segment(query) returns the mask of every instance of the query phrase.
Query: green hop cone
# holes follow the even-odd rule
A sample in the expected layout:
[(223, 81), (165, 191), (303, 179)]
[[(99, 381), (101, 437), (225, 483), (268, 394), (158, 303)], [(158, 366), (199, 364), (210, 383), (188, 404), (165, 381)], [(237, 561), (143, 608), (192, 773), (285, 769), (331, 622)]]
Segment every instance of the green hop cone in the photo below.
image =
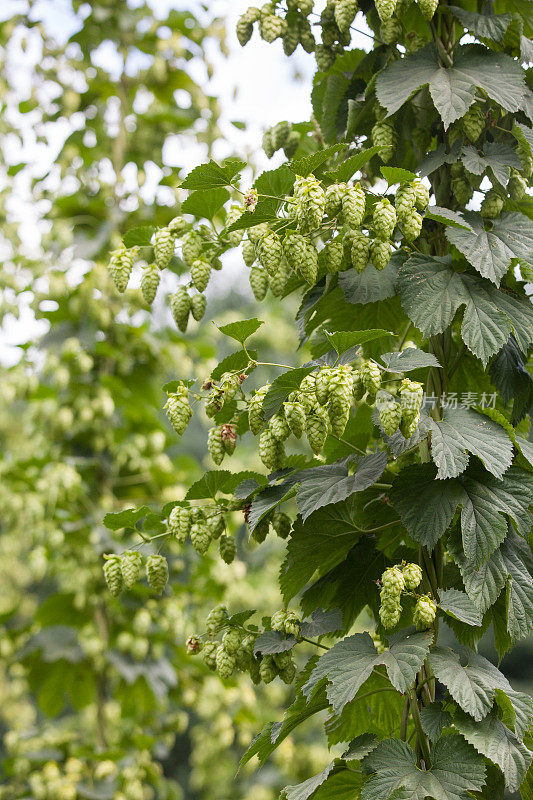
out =
[(204, 523), (196, 522), (191, 525), (190, 534), (191, 543), (196, 552), (201, 555), (205, 555), (209, 549), (212, 539), (210, 531)]
[(252, 656), (249, 667), (249, 672), (251, 680), (254, 685), (258, 685), (261, 683), (260, 666), (260, 661), (256, 658)]
[(507, 188), (509, 195), (513, 201), (520, 202), (523, 198), (527, 189), (527, 183), (517, 170), (512, 169)]
[(170, 298), (170, 307), (173, 318), (179, 330), (185, 332), (187, 328), (188, 321), (192, 303), (189, 294), (184, 286), (180, 286)]
[[(299, 28), (298, 24), (288, 24), (282, 39), (283, 49), (285, 55), (289, 56), (293, 54), (299, 43)], [(284, 150), (286, 152), (287, 143), (285, 143)], [(286, 157), (290, 158), (293, 156), (288, 156)]]
[(252, 291), (255, 298), (259, 302), (265, 299), (269, 286), (269, 278), (265, 269), (257, 267), (252, 267), (250, 271), (249, 280)]
[(334, 370), (329, 367), (323, 367), (316, 373), (315, 386), (315, 392), (318, 403), (323, 406), (328, 402), (330, 391), (330, 384), (333, 373), (334, 375)]
[(404, 40), (407, 53), (414, 53), (426, 44), (426, 40), (414, 31), (410, 31), (405, 34)]
[(376, 363), (371, 360), (366, 360), (361, 367), (361, 379), (365, 389), (369, 395), (376, 395), (381, 385), (381, 371)]
[(283, 255), (276, 274), (270, 278), (269, 283), (272, 294), (276, 297), (281, 297), (285, 289), (289, 276), (289, 272), (287, 263), (285, 258)]
[(141, 555), (138, 551), (128, 550), (123, 553), (121, 563), (122, 577), (126, 588), (131, 589), (137, 582), (139, 578), (142, 564), (142, 559)]
[(241, 642), (242, 638), (240, 633), (236, 628), (231, 628), (225, 632), (222, 639), (222, 645), (227, 653), (234, 655), (241, 646)]
[[(527, 179), (533, 174), (533, 157), (532, 150), (528, 143), (519, 139), (516, 151), (521, 163), (521, 167), (520, 171), (523, 177)], [(518, 130), (515, 125), (514, 131)]]
[(355, 369), (352, 376), (353, 382), (353, 397), (356, 402), (360, 401), (364, 395), (366, 390), (362, 378), (361, 369)]
[(266, 42), (271, 43), (284, 35), (287, 25), (285, 20), (272, 14), (261, 16), (259, 26), (260, 36)]
[(292, 662), (292, 659), (290, 651), (285, 651), (281, 653), (277, 653), (273, 654), (274, 661), (278, 670), (281, 670), (287, 666)]
[(301, 621), (299, 617), (296, 613), (292, 611), (288, 611), (285, 619), (284, 626), (284, 630), (287, 635), (291, 635), (298, 636), (300, 633), (300, 627)]
[(141, 291), (144, 299), (147, 304), (151, 305), (155, 298), (160, 280), (160, 273), (158, 267), (155, 265), (150, 265), (143, 269), (141, 280)]
[(297, 402), (287, 401), (284, 405), (285, 415), (289, 429), (298, 438), (300, 439), (305, 429), (306, 421), (305, 411), (301, 403)]
[(342, 210), (342, 201), (348, 187), (347, 187), (346, 183), (335, 183), (327, 187), (325, 194), (325, 213), (330, 218), (336, 217)]
[(226, 651), (226, 650), (222, 644), (217, 648), (216, 655), (216, 669), (219, 675), (223, 679), (227, 679), (231, 677), (236, 666), (235, 657)]
[(221, 427), (221, 434), (225, 452), (229, 455), (233, 455), (236, 447), (237, 437), (237, 431), (235, 425), (225, 423)]
[(379, 614), (382, 625), (387, 631), (395, 627), (399, 621), (402, 609), (401, 605), (399, 603), (396, 605), (380, 605)]
[(417, 198), (417, 193), (413, 183), (407, 182), (400, 185), (395, 198), (395, 206), (398, 219), (401, 223), (406, 216), (411, 213), (415, 206)]
[(424, 394), (423, 385), (406, 378), (401, 381), (399, 388), (400, 401), (402, 413), (402, 417), (406, 418), (408, 417), (412, 418), (419, 413), (422, 403)]
[(197, 321), (201, 320), (205, 314), (206, 306), (206, 298), (203, 294), (199, 293), (192, 297), (191, 302), (191, 310), (193, 318)]
[(261, 680), (266, 684), (270, 683), (274, 680), (278, 673), (274, 660), (272, 655), (265, 655), (262, 659), (259, 666), (259, 672)]
[(258, 246), (261, 240), (268, 232), (268, 223), (262, 223), (252, 227), (248, 229), (248, 237), (254, 246)]
[(283, 241), (283, 250), (288, 266), (292, 272), (297, 272), (300, 263), (304, 258), (307, 245), (307, 239), (301, 234), (293, 232), (289, 232), (285, 237)]
[(225, 394), (222, 388), (218, 386), (213, 386), (206, 400), (205, 409), (206, 414), (209, 418), (213, 418), (217, 412), (221, 410), (224, 404), (225, 398)]
[(200, 638), (196, 635), (192, 635), (187, 638), (185, 645), (188, 656), (189, 655), (195, 655), (202, 652), (204, 646)]
[(383, 21), (380, 27), (380, 36), (383, 42), (388, 45), (394, 45), (402, 41), (403, 29), (401, 22), (397, 18), (393, 17), (384, 21)]
[(209, 635), (212, 636), (224, 625), (228, 618), (228, 610), (223, 604), (219, 604), (210, 611), (206, 619), (206, 630)]
[(199, 292), (203, 292), (206, 288), (208, 284), (211, 271), (211, 265), (202, 259), (196, 259), (191, 266), (191, 278), (194, 285)]
[(175, 236), (167, 227), (156, 230), (154, 237), (154, 252), (156, 265), (160, 269), (165, 269), (174, 253), (175, 243)]
[(251, 267), (255, 263), (256, 259), (256, 250), (255, 245), (248, 239), (244, 241), (242, 249), (243, 259), (247, 267)]
[(248, 410), (248, 419), (251, 432), (256, 435), (260, 432), (264, 424), (263, 409), (263, 401), (270, 387), (268, 383), (256, 391), (249, 401)]
[(206, 517), (204, 509), (199, 506), (191, 507), (190, 511), (191, 515), (191, 519), (192, 523), (204, 522)]
[(156, 554), (151, 554), (148, 558), (146, 564), (146, 573), (148, 582), (150, 586), (156, 593), (161, 594), (168, 580), (168, 565), (166, 560), (162, 555)]
[(320, 226), (324, 214), (326, 198), (325, 193), (319, 181), (313, 175), (303, 178), (297, 178), (294, 192), (296, 200), (300, 210), (300, 214), (306, 231), (310, 231)]
[(390, 19), (395, 11), (396, 5), (396, 0), (375, 0), (375, 6), (381, 21), (383, 22)]
[(419, 413), (412, 416), (402, 416), (399, 429), (401, 433), (405, 439), (409, 439), (415, 432), (418, 426), (420, 419), (420, 415)]
[(219, 553), (222, 559), (226, 564), (230, 564), (234, 561), (236, 553), (236, 544), (234, 538), (225, 534), (221, 536), (219, 543)]
[(305, 282), (311, 286), (316, 282), (318, 267), (318, 253), (314, 246), (309, 242), (307, 242), (302, 262), (299, 263), (297, 270)]
[(349, 418), (353, 389), (353, 383), (352, 370), (350, 366), (341, 366), (333, 369), (329, 382), (329, 416), (333, 432), (337, 436), (342, 436)]
[(273, 157), (275, 150), (273, 144), (272, 137), (271, 128), (269, 128), (264, 131), (262, 139), (262, 147), (266, 155), (269, 159)]
[(396, 211), (388, 199), (384, 198), (375, 205), (373, 215), (373, 222), (375, 231), (378, 238), (386, 240), (391, 238), (396, 224)]
[(285, 441), (290, 435), (290, 429), (283, 410), (277, 413), (270, 419), (269, 426), (269, 430), (275, 440), (281, 442)]
[(114, 283), (118, 291), (122, 293), (126, 290), (133, 266), (133, 255), (137, 248), (128, 249), (123, 247), (111, 252), (111, 256), (108, 268)]
[(373, 127), (371, 133), (372, 145), (379, 147), (379, 154), (383, 162), (387, 163), (392, 157), (396, 141), (396, 134), (394, 128), (386, 122), (377, 122)]
[(486, 115), (479, 105), (474, 102), (469, 108), (461, 121), (463, 130), (470, 141), (477, 142), (481, 135), (485, 127), (486, 121)]
[(311, 448), (315, 454), (320, 454), (328, 435), (330, 422), (327, 411), (323, 407), (318, 407), (307, 416), (306, 429), (306, 434)]
[(486, 195), (481, 205), (480, 212), (482, 217), (493, 219), (499, 216), (503, 208), (504, 202), (502, 197), (497, 192), (490, 190)]
[(369, 260), (371, 241), (365, 234), (360, 231), (355, 231), (352, 237), (351, 254), (351, 260), (354, 267), (358, 273), (361, 273), (367, 265)]
[(121, 559), (119, 555), (105, 556), (104, 554), (105, 562), (103, 568), (104, 576), (109, 590), (112, 596), (115, 597), (121, 593), (123, 586), (123, 578), (121, 566)]
[(473, 195), (473, 190), (468, 181), (462, 177), (452, 178), (452, 191), (456, 201), (461, 206), (466, 206), (472, 197)]
[(415, 210), (411, 210), (411, 212), (405, 216), (402, 222), (402, 232), (405, 238), (409, 242), (414, 241), (420, 234), (422, 227), (422, 217)]
[(287, 159), (291, 160), (294, 156), (299, 147), (300, 139), (300, 135), (295, 131), (291, 131), (291, 132), (284, 146), (283, 150), (285, 155)]
[(392, 243), (388, 240), (383, 240), (376, 238), (372, 243), (370, 249), (370, 254), (372, 263), (375, 268), (380, 271), (386, 267), (390, 259), (392, 247)]
[(239, 44), (243, 47), (248, 43), (252, 36), (253, 32), (253, 24), (247, 18), (245, 13), (239, 19), (236, 26), (236, 33)]
[(402, 414), (399, 404), (394, 401), (386, 401), (380, 405), (379, 412), (379, 421), (384, 433), (388, 436), (392, 436), (397, 430), (401, 421)]
[(340, 270), (343, 262), (344, 252), (343, 242), (338, 237), (330, 241), (325, 245), (323, 252), (326, 269), (329, 273), (334, 274)]
[(259, 521), (253, 530), (250, 534), (250, 538), (259, 544), (264, 542), (269, 533), (270, 529), (268, 518), (264, 518)]
[(220, 647), (220, 643), (212, 641), (214, 642), (206, 642), (203, 647), (202, 654), (202, 658), (204, 662), (212, 671), (216, 671), (216, 653), (219, 647)]
[(405, 589), (408, 591), (414, 591), (419, 585), (422, 579), (422, 571), (419, 565), (415, 563), (409, 563), (402, 567), (405, 583)]
[(275, 275), (279, 268), (282, 259), (283, 249), (280, 237), (274, 231), (268, 231), (260, 241), (258, 247), (258, 254), (260, 262), (267, 272), (269, 276)]
[(217, 466), (221, 464), (225, 456), (225, 450), (220, 428), (219, 426), (211, 427), (208, 433), (207, 447), (212, 459)]
[(418, 0), (418, 4), (421, 11), (423, 15), (428, 21), (432, 19), (437, 8), (439, 0)]
[(231, 401), (235, 396), (240, 386), (240, 381), (239, 376), (233, 373), (227, 372), (221, 376), (221, 389), (223, 390), (225, 397), (225, 402)]
[(186, 222), (182, 216), (178, 215), (169, 222), (167, 226), (168, 229), (173, 235), (178, 236), (186, 232), (190, 224)]
[(280, 121), (272, 127), (272, 140), (274, 148), (276, 151), (283, 148), (289, 136), (290, 132), (290, 126), (289, 122), (285, 121)]
[(181, 240), (182, 252), (182, 256), (183, 260), (188, 267), (191, 267), (195, 260), (199, 259), (202, 255), (203, 247), (203, 239), (197, 231), (190, 231), (185, 233)]
[(169, 394), (167, 401), (164, 407), (167, 413), (168, 418), (177, 434), (182, 435), (186, 428), (192, 416), (192, 410), (189, 404), (188, 397), (188, 393), (186, 387), (178, 386), (175, 393)]
[(357, 0), (337, 0), (335, 4), (334, 15), (335, 21), (340, 31), (343, 32), (349, 31), (350, 27), (354, 20), (358, 10)]
[(429, 596), (425, 595), (419, 598), (416, 604), (413, 614), (413, 622), (418, 630), (423, 630), (429, 628), (435, 619), (437, 607), (433, 600)]
[(365, 215), (366, 205), (366, 196), (363, 190), (359, 184), (355, 184), (354, 186), (347, 188), (342, 199), (342, 208), (345, 220), (351, 229), (357, 229), (361, 224)]
[(293, 682), (296, 675), (297, 670), (295, 664), (291, 661), (287, 665), (280, 669), (278, 674), (281, 679), (285, 684), (289, 685)]
[(315, 48), (315, 57), (318, 70), (325, 72), (335, 63), (335, 53), (332, 48), (324, 44), (318, 44)]
[(381, 580), (383, 591), (389, 595), (398, 596), (398, 598), (405, 589), (405, 578), (401, 568), (394, 566), (385, 570), (381, 576)]
[(236, 663), (236, 668), (240, 671), (246, 672), (250, 669), (252, 657), (251, 653), (241, 646), (234, 655)]
[(306, 414), (313, 410), (317, 406), (316, 393), (316, 373), (311, 373), (302, 380), (297, 397), (303, 407)]
[(288, 537), (291, 529), (291, 521), (288, 515), (277, 508), (274, 511), (272, 517), (272, 526), (278, 537), (285, 539)]
[(287, 614), (286, 610), (279, 610), (271, 616), (270, 624), (272, 631), (279, 631), (284, 632), (284, 627)]
[(210, 511), (206, 513), (206, 517), (205, 524), (209, 532), (212, 539), (218, 539), (225, 530), (224, 514), (219, 510), (217, 508), (216, 510)]
[(282, 467), (284, 459), (284, 452), (282, 443), (275, 438), (269, 429), (265, 429), (260, 435), (259, 442), (259, 455), (262, 462), (267, 469), (274, 471)]
[(414, 188), (416, 196), (416, 207), (422, 211), (426, 209), (429, 203), (430, 196), (428, 187), (419, 180), (417, 179), (411, 182), (411, 186)]
[(191, 511), (189, 508), (176, 506), (172, 510), (169, 516), (169, 528), (171, 532), (176, 538), (179, 543), (184, 543), (189, 535), (192, 522)]

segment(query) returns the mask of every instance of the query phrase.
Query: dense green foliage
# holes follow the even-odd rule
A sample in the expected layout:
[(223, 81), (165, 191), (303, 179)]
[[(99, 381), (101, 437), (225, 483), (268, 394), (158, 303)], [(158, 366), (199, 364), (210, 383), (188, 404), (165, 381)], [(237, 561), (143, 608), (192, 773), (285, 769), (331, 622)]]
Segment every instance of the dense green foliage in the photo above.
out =
[[(190, 316), (202, 317), (204, 291), (227, 251), (240, 245), (256, 299), (302, 295), (295, 323), (307, 363), (269, 364), (251, 347), (263, 322), (254, 317), (219, 326), (221, 333), (239, 345), (197, 384), (180, 375), (166, 385), (168, 417), (179, 436), (201, 408), (213, 422), (206, 445), (216, 467), (233, 456), (254, 435), (265, 472), (212, 469), (189, 487), (187, 495), (152, 512), (167, 540), (204, 555), (217, 539), (222, 560), (231, 562), (234, 516), (242, 510), (251, 540), (263, 544), (271, 529), (288, 544), (278, 579), (285, 607), (269, 616), (219, 605), (209, 613), (204, 629), (187, 640), (188, 651), (227, 681), (235, 671), (248, 672), (254, 684), (296, 681), (295, 698), (281, 722), (265, 725), (242, 760), (265, 762), (295, 728), (326, 709), (325, 734), (336, 756), (322, 772), (283, 791), (288, 800), (360, 797), (364, 800), (502, 798), (507, 790), (532, 797), (531, 753), (528, 748), (533, 702), (476, 650), (489, 628), (500, 658), (530, 633), (533, 626), (533, 562), (530, 549), (533, 451), (529, 436), (533, 386), (526, 364), (533, 339), (533, 310), (524, 288), (533, 268), (533, 228), (528, 190), (533, 172), (531, 4), (513, 0), (490, 3), (393, 0), (362, 1), (360, 9), (374, 36), (370, 52), (350, 47), (358, 6), (354, 0), (330, 0), (316, 12), (311, 0), (290, 0), (248, 9), (237, 25), (238, 40), (245, 46), (256, 28), (267, 43), (280, 39), (288, 56), (300, 45), (316, 55), (312, 124), (274, 123), (262, 141), (268, 158), (282, 149), (288, 161), (248, 185), (240, 178), (246, 163), (235, 159), (196, 166), (180, 186), (190, 192), (168, 227), (131, 228), (110, 263), (117, 290), (124, 291), (139, 259), (158, 275), (177, 253), (186, 279), (168, 301), (177, 326), (185, 332)], [(107, 515), (105, 525), (130, 531), (150, 510), (142, 507)], [(121, 555), (106, 569), (113, 594), (125, 590), (127, 556)], [(147, 560), (148, 581), (157, 592), (166, 584), (166, 564)], [(256, 389), (255, 371), (269, 365), (279, 376)], [(299, 672), (295, 658), (310, 643), (319, 649)], [(453, 633), (453, 647), (445, 641), (444, 629)]]

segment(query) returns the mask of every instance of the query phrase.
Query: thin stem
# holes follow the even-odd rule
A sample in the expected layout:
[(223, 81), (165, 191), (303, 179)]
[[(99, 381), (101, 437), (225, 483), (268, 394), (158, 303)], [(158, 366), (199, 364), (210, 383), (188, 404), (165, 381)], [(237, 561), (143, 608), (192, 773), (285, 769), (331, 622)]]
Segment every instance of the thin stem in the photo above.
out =
[(407, 728), (409, 716), (410, 705), (410, 701), (409, 696), (405, 696), (404, 703), (402, 714), (401, 724), (400, 731), (400, 738), (405, 742), (407, 738)]
[(323, 649), (327, 651), (331, 650), (330, 649), (330, 648), (326, 646), (305, 637), (301, 637), (300, 640), (311, 644), (315, 646)]
[(420, 712), (416, 695), (411, 692), (409, 694), (411, 714), (416, 730), (417, 736), (417, 742), (420, 748), (426, 767), (430, 766), (431, 761), (429, 743), (426, 735), (423, 729), (421, 721)]
[(365, 451), (362, 450), (357, 447), (351, 443), (344, 439), (335, 435), (335, 434), (331, 433), (330, 435), (337, 440), (342, 443), (346, 445), (361, 455), (366, 455)]

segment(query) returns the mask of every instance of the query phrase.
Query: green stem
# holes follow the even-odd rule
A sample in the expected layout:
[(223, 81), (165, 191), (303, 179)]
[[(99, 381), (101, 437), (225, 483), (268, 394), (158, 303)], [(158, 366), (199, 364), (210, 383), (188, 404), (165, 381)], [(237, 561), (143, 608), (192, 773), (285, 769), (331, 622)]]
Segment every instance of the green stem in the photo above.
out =
[(416, 695), (410, 692), (409, 695), (411, 714), (416, 730), (417, 738), (417, 742), (420, 748), (421, 753), (425, 763), (426, 768), (430, 767), (431, 761), (429, 743), (426, 735), (424, 732), (421, 721), (420, 712)]

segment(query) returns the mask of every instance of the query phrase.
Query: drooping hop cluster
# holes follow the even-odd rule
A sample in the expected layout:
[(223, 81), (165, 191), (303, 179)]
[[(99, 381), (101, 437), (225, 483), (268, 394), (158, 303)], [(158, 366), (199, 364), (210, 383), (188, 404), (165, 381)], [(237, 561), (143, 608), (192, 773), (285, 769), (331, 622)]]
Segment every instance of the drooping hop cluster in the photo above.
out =
[(401, 433), (406, 439), (410, 438), (417, 429), (420, 418), (420, 412), (423, 400), (424, 393), (422, 385), (406, 378), (401, 381), (399, 390), (401, 413), (401, 419), (399, 427)]
[[(129, 589), (133, 588), (140, 578), (143, 561), (143, 556), (136, 550), (127, 550), (121, 555), (114, 554), (110, 555), (104, 555), (105, 562), (103, 567), (106, 583), (111, 594), (116, 597), (121, 593), (124, 588)], [(168, 565), (166, 559), (158, 554), (151, 554), (146, 561), (146, 575), (149, 585), (158, 593), (162, 592), (168, 580)]]
[(111, 253), (111, 257), (108, 267), (110, 273), (113, 281), (118, 291), (122, 293), (126, 290), (134, 264), (134, 260), (138, 252), (138, 247), (127, 248), (121, 247)]
[(251, 503), (244, 508), (244, 519), (248, 527), (250, 534), (250, 539), (260, 544), (265, 541), (270, 531), (271, 525), (276, 534), (282, 539), (286, 539), (290, 532), (291, 528), (291, 521), (288, 515), (283, 512), (278, 508), (267, 514), (252, 528), (250, 517)]
[(402, 571), (399, 567), (395, 566), (384, 571), (381, 580), (382, 587), (380, 593), (380, 605), (379, 614), (382, 625), (386, 629), (391, 629), (398, 623), (402, 611), (401, 600), (401, 595), (405, 588), (405, 579)]
[(226, 533), (226, 526), (225, 513), (230, 509), (217, 506), (195, 507), (182, 505), (174, 507), (170, 512), (167, 523), (168, 533), (176, 539), (179, 543), (184, 544), (189, 538), (193, 547), (199, 555), (206, 555), (213, 541), (219, 540), (219, 552), (223, 561), (228, 564), (234, 560), (236, 553), (235, 539)]
[(414, 241), (419, 235), (421, 231), (423, 222), (422, 217), (418, 211), (424, 211), (427, 207), (429, 203), (429, 191), (425, 184), (418, 180), (413, 180), (415, 181), (402, 183), (397, 191), (395, 199), (395, 205), (398, 221), (402, 232), (405, 238), (409, 242)]
[(270, 159), (278, 150), (283, 149), (285, 156), (289, 159), (293, 158), (299, 146), (300, 137), (297, 132), (291, 130), (291, 124), (286, 121), (281, 121), (271, 127), (266, 129), (263, 136), (262, 145), (266, 155)]
[(433, 623), (436, 616), (437, 606), (428, 594), (418, 598), (413, 614), (413, 621), (418, 630), (423, 630), (429, 628)]
[[(239, 391), (242, 384), (246, 377), (245, 373), (229, 372), (222, 375), (219, 382), (215, 380), (209, 380), (204, 383), (202, 388), (210, 390), (205, 402), (205, 411), (208, 417), (212, 418), (224, 407), (225, 403), (231, 402)], [(231, 454), (231, 442), (226, 442), (225, 451)]]
[(181, 436), (185, 430), (192, 416), (192, 410), (189, 403), (187, 387), (179, 385), (173, 393), (169, 393), (165, 408), (168, 418), (177, 434)]

